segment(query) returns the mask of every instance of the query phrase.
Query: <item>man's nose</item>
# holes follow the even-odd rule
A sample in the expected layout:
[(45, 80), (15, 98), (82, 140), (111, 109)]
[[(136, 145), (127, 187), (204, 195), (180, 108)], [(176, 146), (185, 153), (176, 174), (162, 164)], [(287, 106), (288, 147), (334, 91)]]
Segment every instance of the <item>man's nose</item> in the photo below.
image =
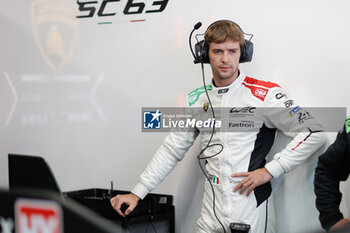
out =
[(228, 54), (225, 50), (225, 52), (223, 52), (221, 59), (222, 62), (227, 63), (228, 61)]

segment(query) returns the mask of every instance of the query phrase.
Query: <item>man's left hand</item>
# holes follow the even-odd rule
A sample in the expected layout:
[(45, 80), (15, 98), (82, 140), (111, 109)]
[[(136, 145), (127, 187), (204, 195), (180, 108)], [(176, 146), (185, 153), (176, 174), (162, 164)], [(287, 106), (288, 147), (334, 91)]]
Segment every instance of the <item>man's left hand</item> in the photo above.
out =
[(256, 187), (266, 183), (270, 181), (273, 177), (267, 170), (266, 168), (261, 168), (255, 170), (251, 172), (242, 172), (236, 173), (231, 175), (231, 177), (247, 177), (242, 180), (234, 187), (233, 191), (236, 192), (237, 190), (241, 190), (239, 192), (240, 194), (244, 193), (247, 188), (249, 190), (248, 191), (246, 195), (249, 196), (250, 194)]

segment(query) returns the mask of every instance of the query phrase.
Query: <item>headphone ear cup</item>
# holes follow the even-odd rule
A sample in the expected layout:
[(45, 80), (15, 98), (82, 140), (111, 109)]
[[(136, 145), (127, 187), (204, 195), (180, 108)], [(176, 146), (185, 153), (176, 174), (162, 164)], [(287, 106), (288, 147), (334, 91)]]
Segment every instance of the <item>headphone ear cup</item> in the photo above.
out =
[[(209, 56), (209, 47), (205, 40), (202, 40), (195, 44), (195, 53), (196, 57), (194, 61), (195, 64), (200, 63), (205, 63), (209, 64), (210, 63)], [(241, 48), (241, 54), (239, 62), (241, 63), (250, 62), (252, 59), (253, 53), (253, 49), (254, 47), (252, 42), (248, 40), (245, 40), (245, 42), (243, 46)]]
[(203, 63), (210, 63), (209, 56), (209, 47), (207, 43), (205, 42), (204, 41), (203, 54)]
[(195, 53), (196, 57), (194, 61), (195, 64), (200, 63), (209, 63), (209, 52), (207, 42), (206, 44), (204, 40), (201, 41), (195, 44)]
[(245, 40), (245, 42), (243, 46), (241, 48), (241, 52), (240, 61), (238, 62), (242, 63), (249, 62), (252, 60), (254, 46), (252, 42), (248, 40)]

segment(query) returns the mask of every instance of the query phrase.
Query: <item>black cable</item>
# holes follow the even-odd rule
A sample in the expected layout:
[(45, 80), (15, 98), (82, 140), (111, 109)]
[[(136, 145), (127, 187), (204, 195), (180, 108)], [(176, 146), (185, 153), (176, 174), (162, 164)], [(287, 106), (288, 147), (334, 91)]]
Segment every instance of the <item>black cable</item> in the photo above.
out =
[[(226, 233), (225, 227), (218, 217), (216, 213), (215, 204), (215, 192), (212, 182), (211, 184), (211, 180), (207, 174), (202, 166), (201, 161), (201, 160), (205, 160), (213, 157), (216, 156), (221, 153), (224, 148), (224, 146), (220, 143), (211, 144), (211, 142), (215, 132), (215, 124), (216, 120), (215, 117), (215, 113), (209, 96), (205, 81), (204, 66), (203, 62), (202, 64), (201, 62), (202, 75), (205, 92), (211, 109), (213, 118), (214, 119), (212, 132), (209, 140), (206, 146), (201, 151), (198, 155), (197, 157), (199, 164), (200, 167), (202, 171), (210, 185), (212, 191), (213, 197), (213, 212), (215, 217), (222, 227), (224, 231), (224, 233)], [(207, 149), (214, 146), (218, 146), (221, 147), (220, 150), (212, 155), (208, 156), (202, 156)]]
[(128, 225), (127, 228), (127, 229), (129, 233), (132, 233), (130, 228), (129, 227)]
[(126, 221), (125, 227), (126, 225), (126, 229), (127, 229), (129, 233), (133, 233), (132, 232), (127, 222)]
[(265, 228), (264, 233), (268, 232), (267, 231), (268, 217), (268, 198), (266, 201), (266, 215), (265, 224)]
[(149, 215), (147, 229), (146, 228), (145, 233), (148, 231), (149, 226), (150, 224), (152, 228), (154, 233), (157, 233), (157, 231), (154, 225), (152, 220), (153, 216), (151, 215)]
[(132, 233), (131, 229), (129, 227), (128, 220), (128, 216), (125, 216), (125, 227), (129, 233)]
[(254, 35), (253, 34), (245, 33), (243, 32), (244, 35), (246, 35), (250, 36), (249, 41), (251, 41), (251, 39), (252, 39)]
[(154, 232), (157, 233), (156, 229), (151, 219), (152, 219), (153, 216), (149, 216), (152, 218), (150, 218), (150, 222)]
[[(144, 232), (145, 233), (149, 232), (148, 231), (149, 226), (150, 224), (152, 228), (154, 233), (158, 233), (152, 221), (153, 216), (151, 215), (147, 216), (149, 217), (147, 223), (148, 223)], [(131, 233), (132, 233), (132, 232), (127, 222), (128, 222), (126, 218), (126, 220), (125, 225), (128, 232)]]
[(145, 233), (147, 233), (149, 225), (149, 221), (144, 232)]
[(199, 37), (200, 36), (204, 36), (206, 34), (204, 33), (200, 34), (196, 34), (195, 37), (197, 42), (199, 42), (198, 36)]
[[(202, 60), (201, 65), (203, 82), (205, 91), (211, 110), (213, 118), (213, 127), (211, 135), (209, 140), (206, 146), (201, 151), (198, 155), (197, 157), (199, 165), (202, 171), (210, 185), (212, 191), (213, 197), (213, 212), (215, 217), (222, 227), (224, 231), (224, 233), (226, 233), (225, 227), (223, 225), (216, 213), (215, 204), (215, 191), (210, 179), (202, 166), (201, 161), (201, 160), (205, 160), (213, 157), (216, 156), (221, 153), (224, 148), (224, 147), (221, 143), (211, 144), (211, 142), (215, 132), (215, 122), (216, 124), (215, 114), (210, 98), (208, 92), (205, 81), (204, 66), (203, 62)], [(197, 57), (193, 51), (192, 45), (191, 42), (192, 35), (194, 31), (201, 27), (202, 23), (198, 22), (194, 27), (189, 36), (189, 46), (196, 63)], [(221, 147), (220, 150), (212, 155), (208, 156), (202, 156), (207, 149), (214, 146), (218, 146)], [(198, 37), (197, 39), (198, 33), (196, 36), (197, 43), (198, 41)]]

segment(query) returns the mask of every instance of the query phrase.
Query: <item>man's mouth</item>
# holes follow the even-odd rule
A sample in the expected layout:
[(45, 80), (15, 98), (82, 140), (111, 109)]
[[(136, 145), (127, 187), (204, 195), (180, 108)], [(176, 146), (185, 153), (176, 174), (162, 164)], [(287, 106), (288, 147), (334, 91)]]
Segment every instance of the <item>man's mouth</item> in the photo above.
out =
[(228, 66), (220, 66), (220, 68), (219, 66), (220, 70), (225, 71), (227, 71), (231, 68)]

